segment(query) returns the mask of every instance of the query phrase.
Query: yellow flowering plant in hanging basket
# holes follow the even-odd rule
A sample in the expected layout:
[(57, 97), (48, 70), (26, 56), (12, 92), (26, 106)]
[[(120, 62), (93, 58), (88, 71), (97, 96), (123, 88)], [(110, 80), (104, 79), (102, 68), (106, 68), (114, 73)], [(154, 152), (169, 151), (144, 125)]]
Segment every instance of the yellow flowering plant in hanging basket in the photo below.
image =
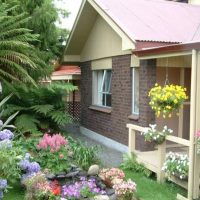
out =
[(159, 117), (162, 112), (163, 118), (170, 117), (171, 117), (172, 113), (174, 112), (178, 114), (180, 106), (182, 105), (184, 101), (188, 99), (188, 97), (186, 94), (186, 88), (182, 87), (182, 86), (170, 84), (163, 87), (162, 87), (156, 83), (155, 85), (150, 91), (148, 96), (150, 97), (150, 103), (149, 103), (151, 107), (155, 112), (157, 117)]

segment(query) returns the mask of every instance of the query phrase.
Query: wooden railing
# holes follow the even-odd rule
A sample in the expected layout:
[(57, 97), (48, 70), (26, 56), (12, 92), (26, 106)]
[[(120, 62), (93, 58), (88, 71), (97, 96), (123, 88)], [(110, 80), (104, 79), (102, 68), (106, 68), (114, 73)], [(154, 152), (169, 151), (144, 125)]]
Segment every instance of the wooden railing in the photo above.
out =
[[(158, 163), (156, 172), (157, 176), (157, 180), (158, 182), (162, 182), (165, 180), (165, 176), (163, 171), (162, 170), (163, 165), (165, 161), (166, 154), (166, 150), (167, 146), (166, 145), (166, 141), (171, 141), (172, 142), (188, 147), (190, 146), (190, 141), (185, 139), (180, 138), (175, 136), (167, 136), (165, 142), (156, 146), (157, 150), (157, 155)], [(127, 128), (129, 129), (129, 153), (134, 152), (137, 154), (136, 152), (137, 152), (135, 148), (136, 140), (135, 141), (136, 136), (136, 132), (144, 132), (145, 128), (143, 127), (131, 124), (127, 124)], [(148, 164), (146, 167), (151, 170), (151, 166)], [(143, 163), (144, 165), (146, 164), (144, 163)]]

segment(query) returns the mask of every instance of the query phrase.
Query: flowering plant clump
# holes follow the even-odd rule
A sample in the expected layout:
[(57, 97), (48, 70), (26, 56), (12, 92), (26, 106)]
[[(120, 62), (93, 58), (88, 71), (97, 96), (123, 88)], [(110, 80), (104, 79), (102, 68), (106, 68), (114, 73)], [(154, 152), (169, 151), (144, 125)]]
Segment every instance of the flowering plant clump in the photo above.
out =
[(69, 151), (68, 140), (64, 137), (59, 134), (56, 134), (51, 136), (47, 134), (45, 134), (38, 144), (37, 147), (39, 151), (37, 152), (37, 156), (35, 156), (36, 161), (38, 162), (43, 169), (49, 169), (49, 171), (56, 174), (57, 173), (61, 172), (66, 171), (69, 169), (68, 154)]
[(29, 153), (26, 153), (25, 158), (20, 161), (19, 165), (21, 169), (22, 170), (26, 173), (22, 176), (22, 182), (28, 178), (32, 177), (32, 176), (40, 171), (40, 165), (36, 162), (32, 162), (30, 161), (30, 157), (31, 157)]
[(172, 134), (173, 132), (173, 130), (167, 128), (167, 126), (164, 126), (163, 130), (161, 131), (156, 130), (156, 126), (157, 126), (156, 124), (152, 125), (150, 123), (149, 127), (145, 128), (144, 132), (140, 133), (145, 136), (145, 141), (154, 142), (158, 143), (159, 144), (163, 143), (165, 140), (166, 136)]
[(124, 172), (118, 168), (114, 168), (108, 169), (110, 168), (105, 168), (101, 170), (99, 174), (99, 177), (106, 183), (110, 184), (111, 187), (115, 182), (117, 182), (119, 180), (123, 180), (125, 176)]
[(156, 83), (155, 86), (150, 91), (148, 96), (150, 97), (150, 103), (149, 103), (151, 107), (156, 113), (157, 117), (159, 117), (162, 111), (162, 113), (163, 117), (171, 117), (172, 112), (174, 112), (178, 113), (178, 111), (183, 102), (187, 99), (188, 99), (188, 96), (186, 94), (186, 88), (176, 85), (169, 84), (171, 85), (166, 85), (163, 87), (162, 87)]
[(200, 154), (200, 130), (199, 131), (198, 130), (196, 134), (197, 140), (197, 154)]
[(189, 164), (189, 160), (187, 155), (170, 152), (166, 155), (166, 159), (165, 161), (162, 169), (166, 174), (168, 177), (173, 176), (175, 176), (181, 179), (186, 179), (188, 178)]
[(37, 147), (39, 148), (37, 149), (46, 149), (50, 148), (50, 151), (53, 152), (58, 151), (62, 146), (66, 146), (68, 143), (67, 139), (62, 136), (59, 134), (54, 134), (53, 136), (47, 135), (49, 134), (44, 134), (43, 138), (39, 141), (39, 143)]
[[(42, 199), (49, 200), (53, 200), (58, 198), (56, 197), (60, 195), (57, 191), (55, 195), (55, 184), (53, 183), (49, 183), (46, 178), (44, 174), (40, 172), (36, 173), (32, 176), (24, 181), (24, 184), (26, 188), (26, 194), (25, 199), (27, 200), (31, 199), (44, 200)], [(56, 187), (60, 187), (56, 181)]]
[(14, 138), (14, 134), (9, 130), (7, 129), (3, 129), (5, 130), (0, 131), (0, 141), (7, 140), (12, 140)]
[(113, 187), (115, 190), (115, 194), (117, 195), (118, 199), (123, 200), (132, 200), (133, 197), (136, 190), (136, 185), (134, 181), (133, 183), (133, 181), (129, 179), (128, 181), (122, 181), (114, 185)]
[(93, 197), (98, 194), (105, 194), (106, 192), (97, 187), (96, 182), (96, 180), (92, 178), (87, 180), (87, 178), (86, 177), (82, 177), (81, 176), (80, 181), (75, 182), (74, 184), (69, 185), (65, 185), (62, 187), (63, 193), (62, 191), (62, 196), (63, 198), (72, 199), (80, 199), (88, 197)]

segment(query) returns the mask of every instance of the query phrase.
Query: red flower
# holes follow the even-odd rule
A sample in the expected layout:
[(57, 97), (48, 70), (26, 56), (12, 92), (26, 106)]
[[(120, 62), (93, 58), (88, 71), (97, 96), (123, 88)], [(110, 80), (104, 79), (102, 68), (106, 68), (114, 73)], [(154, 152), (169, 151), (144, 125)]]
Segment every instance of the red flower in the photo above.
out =
[(59, 186), (55, 187), (57, 188), (52, 189), (52, 193), (57, 196), (59, 196), (61, 192), (61, 187)]

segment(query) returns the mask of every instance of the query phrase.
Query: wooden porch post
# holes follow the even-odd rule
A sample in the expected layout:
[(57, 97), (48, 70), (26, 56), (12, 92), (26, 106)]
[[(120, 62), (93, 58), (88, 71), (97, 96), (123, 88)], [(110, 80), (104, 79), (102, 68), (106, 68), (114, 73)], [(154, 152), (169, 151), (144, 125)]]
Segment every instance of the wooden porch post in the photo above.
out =
[(135, 151), (135, 130), (133, 130), (130, 126), (129, 128), (129, 145), (128, 149), (130, 156), (131, 154), (131, 153)]
[(159, 158), (158, 164), (157, 179), (158, 182), (163, 183), (165, 180), (165, 174), (162, 169), (165, 159), (166, 155), (166, 142), (165, 140), (162, 144), (158, 145), (158, 160)]
[(190, 138), (189, 157), (189, 167), (188, 186), (188, 200), (192, 200), (193, 199), (193, 195), (194, 177), (193, 169), (194, 167), (194, 136), (196, 125), (196, 92), (197, 74), (197, 54), (196, 50), (192, 50), (192, 58), (191, 77), (191, 96), (190, 115)]
[[(197, 56), (197, 72), (196, 89), (196, 106), (195, 113), (194, 113), (196, 118), (195, 125), (195, 131), (200, 130), (200, 123), (199, 119), (200, 109), (200, 54), (198, 51)], [(199, 183), (200, 167), (200, 156), (195, 152), (197, 152), (196, 145), (195, 145), (194, 162), (194, 172), (193, 170), (194, 176), (194, 181), (193, 194), (193, 198), (196, 199), (199, 197)], [(195, 144), (196, 144), (196, 136), (195, 138)]]

